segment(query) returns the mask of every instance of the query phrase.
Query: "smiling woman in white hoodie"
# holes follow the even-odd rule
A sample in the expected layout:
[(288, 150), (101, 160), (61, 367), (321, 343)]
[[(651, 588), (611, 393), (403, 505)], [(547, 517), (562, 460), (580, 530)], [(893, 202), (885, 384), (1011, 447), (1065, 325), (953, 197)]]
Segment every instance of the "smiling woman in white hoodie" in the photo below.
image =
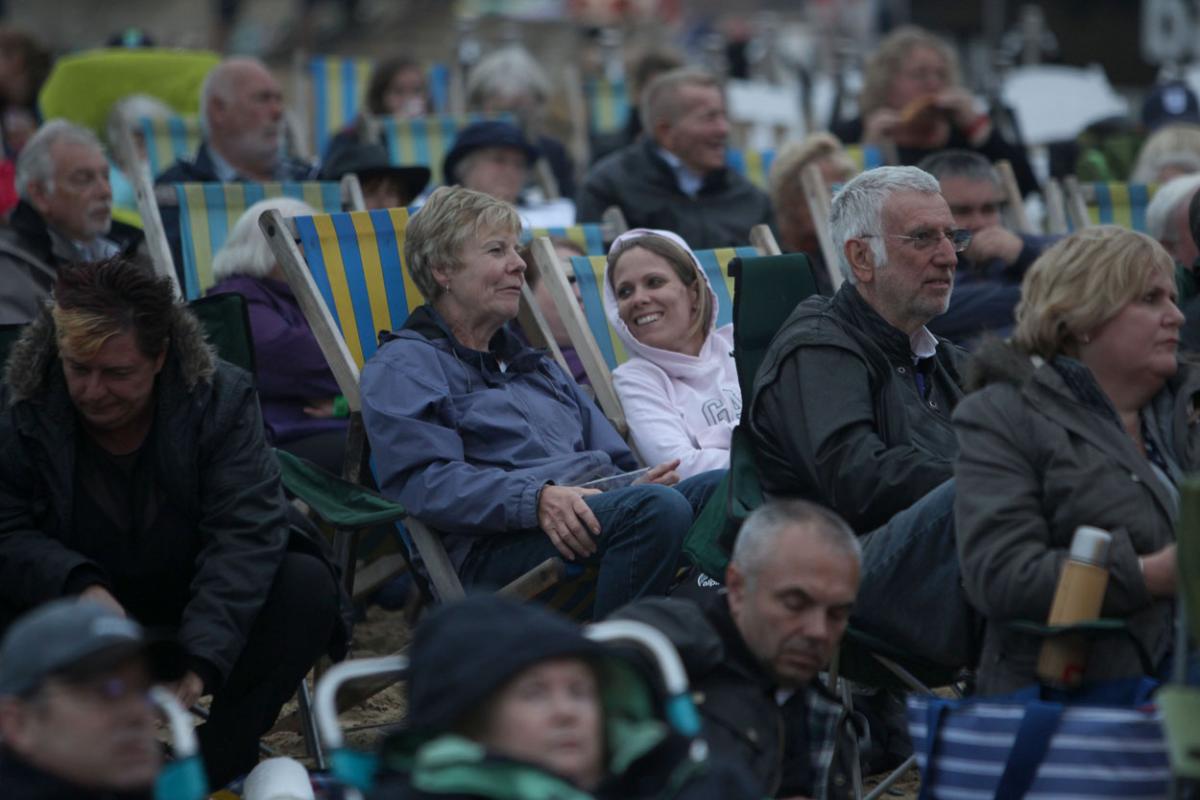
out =
[(741, 397), (732, 353), (733, 325), (716, 326), (718, 301), (700, 264), (686, 243), (673, 232), (638, 228), (621, 235), (610, 249), (603, 288), (605, 311), (631, 358), (614, 371), (614, 384), (624, 409), (634, 446), (648, 464), (680, 459), (679, 473), (684, 478), (710, 470), (728, 468), (731, 433), (741, 412)]

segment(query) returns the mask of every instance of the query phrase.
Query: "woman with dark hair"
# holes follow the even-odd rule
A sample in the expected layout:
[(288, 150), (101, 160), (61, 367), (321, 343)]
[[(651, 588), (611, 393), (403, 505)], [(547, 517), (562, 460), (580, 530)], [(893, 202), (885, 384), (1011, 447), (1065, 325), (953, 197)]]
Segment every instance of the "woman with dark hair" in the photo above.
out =
[[(363, 110), (347, 127), (337, 133), (330, 141), (322, 158), (322, 165), (335, 160), (342, 151), (367, 142), (370, 136), (368, 118), (374, 116), (392, 116), (406, 118), (417, 118), (427, 115), (431, 108), (431, 100), (424, 68), (419, 63), (410, 58), (404, 56), (385, 59), (377, 64), (370, 75), (365, 93)], [(387, 147), (381, 135), (378, 142)]]

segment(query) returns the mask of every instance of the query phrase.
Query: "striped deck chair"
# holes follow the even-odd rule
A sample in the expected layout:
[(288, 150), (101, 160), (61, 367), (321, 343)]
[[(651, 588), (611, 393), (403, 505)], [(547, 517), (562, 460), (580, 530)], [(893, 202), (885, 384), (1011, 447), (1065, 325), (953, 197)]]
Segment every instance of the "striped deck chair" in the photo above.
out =
[(607, 252), (607, 242), (610, 237), (606, 237), (603, 225), (595, 223), (587, 223), (566, 227), (544, 228), (535, 228), (522, 232), (522, 243), (526, 243), (540, 237), (549, 237), (566, 239), (579, 246), (588, 256), (604, 256)]
[(1158, 188), (1158, 184), (1136, 184), (1116, 182), (1102, 182), (1080, 183), (1071, 175), (1064, 180), (1067, 197), (1068, 217), (1072, 230), (1089, 225), (1115, 224), (1140, 232), (1146, 231), (1145, 211)]
[(393, 164), (420, 165), (429, 167), (431, 171), (431, 186), (435, 187), (443, 184), (446, 180), (442, 173), (443, 160), (450, 150), (459, 131), (473, 123), (487, 119), (498, 119), (515, 122), (511, 114), (469, 114), (465, 115), (437, 115), (414, 119), (388, 117), (376, 118), (382, 130), (390, 159)]
[[(606, 258), (602, 256), (577, 256), (571, 258), (571, 268), (576, 277), (583, 303), (582, 311), (565, 277), (565, 272), (548, 238), (537, 238), (533, 244), (533, 255), (541, 274), (590, 381), (600, 408), (623, 436), (628, 433), (628, 426), (612, 381), (612, 370), (628, 358), (625, 349), (608, 323), (603, 307), (602, 283)], [(728, 324), (732, 319), (732, 281), (728, 274), (728, 264), (735, 257), (754, 256), (760, 254), (754, 247), (738, 247), (696, 252), (718, 297), (718, 325)]]
[[(408, 213), (404, 208), (325, 214), (286, 220), (276, 211), (268, 211), (259, 222), (317, 339), (351, 411), (344, 479), (358, 484), (369, 467), (369, 447), (362, 424), (359, 379), (362, 366), (377, 349), (378, 331), (400, 329), (413, 309), (425, 302), (405, 266), (403, 252)], [(447, 600), (463, 596), (463, 588), (438, 537), (417, 520), (407, 516), (402, 533), (409, 553), (417, 555), (432, 586), (433, 600)], [(530, 594), (553, 593), (568, 567), (558, 558), (551, 559), (517, 579), (508, 589), (520, 583)], [(354, 533), (340, 531), (334, 549), (340, 565), (352, 571)], [(576, 586), (568, 592), (571, 599), (581, 590)]]
[(324, 212), (337, 212), (352, 204), (343, 182), (306, 182), (236, 183), (186, 183), (173, 185), (179, 210), (184, 283), (183, 290), (187, 299), (200, 298), (213, 284), (212, 265), (213, 257), (224, 244), (231, 229), (247, 208), (262, 199), (277, 197), (289, 197), (301, 200)]
[(178, 159), (191, 157), (197, 152), (202, 138), (198, 117), (177, 115), (162, 119), (142, 118), (139, 122), (140, 129), (145, 141), (148, 165), (152, 176), (160, 175)]
[(761, 189), (766, 190), (768, 183), (768, 178), (770, 167), (775, 155), (775, 150), (759, 150), (751, 148), (741, 149), (730, 149), (726, 152), (726, 165), (748, 179), (755, 185)]
[(845, 149), (847, 154), (856, 165), (860, 171), (864, 171), (885, 165), (883, 154), (879, 148), (871, 145), (855, 144), (853, 145), (846, 145)]
[(371, 60), (331, 56), (318, 56), (308, 60), (307, 71), (312, 89), (314, 143), (316, 153), (324, 153), (333, 135), (352, 121), (358, 113), (373, 66)]
[(632, 106), (627, 85), (624, 79), (613, 81), (605, 77), (591, 79), (585, 82), (584, 91), (587, 103), (590, 129), (593, 134), (608, 134), (621, 131), (628, 121)]

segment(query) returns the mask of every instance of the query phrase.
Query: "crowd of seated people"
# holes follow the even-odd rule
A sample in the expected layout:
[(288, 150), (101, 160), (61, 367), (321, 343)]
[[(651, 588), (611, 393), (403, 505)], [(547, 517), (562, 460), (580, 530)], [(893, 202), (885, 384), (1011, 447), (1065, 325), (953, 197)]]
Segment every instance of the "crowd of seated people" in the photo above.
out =
[[(1124, 619), (1154, 669), (1123, 639), (1096, 643), (1085, 680), (1167, 675), (1178, 583), (1175, 551), (1183, 475), (1196, 467), (1195, 367), (1178, 351), (1192, 321), (1200, 205), (1195, 121), (1180, 115), (1148, 138), (1131, 180), (1158, 185), (1143, 233), (1101, 225), (1047, 238), (1005, 228), (1005, 192), (994, 162), (1007, 159), (1023, 196), (1039, 190), (1023, 145), (1006, 137), (963, 84), (954, 50), (930, 31), (895, 29), (867, 59), (857, 117), (779, 149), (765, 191), (725, 162), (733, 137), (722, 79), (678, 55), (653, 51), (643, 62), (629, 137), (588, 166), (573, 159), (548, 125), (554, 82), (526, 48), (508, 45), (484, 56), (465, 77), (466, 108), (496, 118), (465, 124), (444, 152), (444, 186), (429, 186), (432, 164), (393, 164), (377, 117), (421, 118), (432, 111), (424, 65), (403, 57), (374, 68), (362, 110), (314, 164), (289, 152), (283, 89), (273, 71), (253, 57), (225, 58), (197, 88), (202, 144), (155, 177), (158, 185), (359, 179), (367, 209), (411, 208), (398, 248), (408, 287), (424, 301), (384, 332), (361, 370), (361, 417), (377, 491), (429, 527), (471, 599), (432, 610), (415, 631), (405, 731), (384, 741), (378, 798), (509, 797), (496, 786), (538, 786), (528, 797), (842, 797), (850, 791), (858, 731), (848, 708), (819, 679), (850, 625), (926, 662), (975, 672), (981, 694), (1033, 684), (1039, 641), (1009, 623), (1045, 621), (1074, 529), (1093, 524), (1114, 535), (1104, 616)], [(199, 743), (214, 789), (254, 767), (258, 741), (319, 657), (343, 657), (351, 636), (350, 602), (327, 546), (285, 493), (274, 446), (341, 473), (353, 418), (310, 326), (300, 288), (289, 284), (258, 223), (268, 209), (293, 217), (319, 213), (301, 200), (263, 199), (242, 214), (212, 259), (213, 295), (243, 295), (258, 368), (253, 376), (219, 359), (168, 274), (182, 264), (179, 206), (160, 207), (171, 263), (161, 263), (153, 217), (138, 228), (114, 221), (110, 160), (87, 124), (54, 118), (26, 131), (17, 120), (30, 91), (3, 86), (3, 134), (18, 200), (0, 233), (0, 326), (23, 326), (0, 387), (0, 782), (144, 796), (160, 762), (140, 695), (157, 679), (186, 707), (211, 696)], [(628, 438), (601, 412), (559, 308), (522, 242), (529, 228), (599, 220), (615, 206), (630, 226), (611, 240), (599, 289), (607, 324), (629, 357), (611, 373)], [(785, 251), (808, 254), (820, 292), (796, 305), (768, 346), (750, 398), (740, 394), (733, 325), (719, 325), (719, 299), (695, 252), (744, 244), (757, 224), (771, 225)], [(701, 759), (663, 722), (646, 718), (661, 690), (638, 659), (586, 639), (577, 621), (636, 619), (662, 631), (682, 656), (710, 753)], [(727, 473), (734, 427), (743, 419), (764, 504), (746, 519), (710, 592), (675, 592), (696, 575), (687, 539)], [(552, 591), (523, 606), (488, 595), (555, 557), (587, 591), (573, 622), (539, 607)], [(117, 708), (130, 746), (115, 770), (70, 752), (85, 728), (98, 740)], [(517, 324), (527, 283), (568, 366), (564, 369)], [(800, 175), (813, 164), (832, 191), (828, 220), (808, 205)], [(134, 622), (177, 640), (175, 669), (160, 668)], [(116, 107), (115, 128), (163, 110), (137, 96)], [(845, 144), (876, 148), (888, 165), (860, 172)], [(75, 730), (60, 698), (92, 697)], [(570, 255), (594, 255), (562, 239), (553, 242), (570, 283)], [(141, 177), (145, 153), (121, 153), (122, 173)], [(817, 233), (824, 226), (838, 263), (826, 266)], [(25, 81), (40, 81), (39, 53), (28, 50)], [(111, 641), (77, 631), (88, 625), (116, 631)]]

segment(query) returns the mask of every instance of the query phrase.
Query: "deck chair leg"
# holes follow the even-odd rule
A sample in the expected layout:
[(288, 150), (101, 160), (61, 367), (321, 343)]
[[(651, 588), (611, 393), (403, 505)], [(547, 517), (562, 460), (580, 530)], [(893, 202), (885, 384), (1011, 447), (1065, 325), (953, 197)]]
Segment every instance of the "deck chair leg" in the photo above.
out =
[[(857, 735), (853, 738), (853, 749), (851, 761), (851, 778), (853, 797), (857, 800), (863, 800), (863, 780), (861, 758), (861, 750)], [(833, 679), (836, 683), (837, 689), (847, 713), (853, 713), (853, 694), (850, 681), (844, 678), (838, 679), (835, 675)]]
[(354, 584), (357, 560), (355, 550), (355, 545), (357, 538), (355, 530), (335, 529), (333, 544), (333, 553), (336, 566), (341, 570), (343, 586), (348, 594), (353, 597)]
[(875, 800), (880, 797), (889, 790), (892, 785), (909, 770), (912, 766), (916, 764), (916, 754), (910, 756), (873, 789), (863, 800)]
[(297, 692), (298, 708), (301, 719), (302, 734), (305, 741), (306, 751), (313, 760), (317, 770), (326, 770), (327, 766), (324, 753), (316, 727), (315, 718), (312, 709), (312, 700), (307, 677), (301, 679)]

